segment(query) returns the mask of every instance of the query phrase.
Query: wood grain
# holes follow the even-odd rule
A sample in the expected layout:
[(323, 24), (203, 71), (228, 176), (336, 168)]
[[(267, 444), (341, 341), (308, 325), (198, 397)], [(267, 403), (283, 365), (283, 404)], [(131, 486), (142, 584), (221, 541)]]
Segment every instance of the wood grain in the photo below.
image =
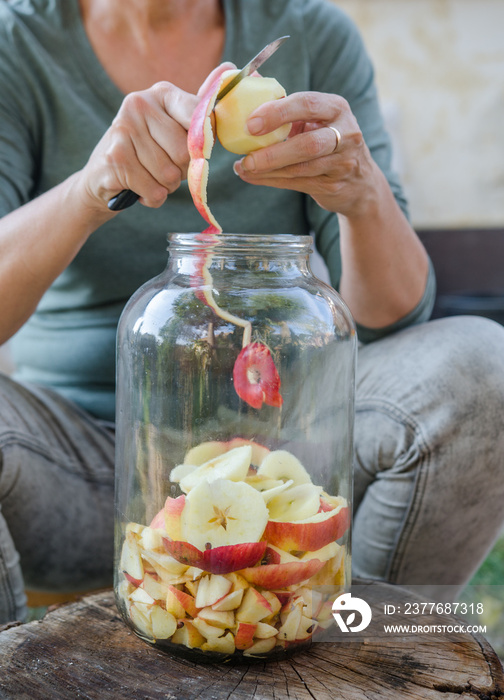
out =
[[(322, 642), (287, 660), (237, 665), (204, 665), (170, 655), (150, 646), (136, 637), (118, 615), (111, 591), (92, 594), (49, 611), (43, 620), (22, 625), (7, 626), (0, 631), (0, 698), (11, 700), (72, 700), (76, 699), (181, 700), (203, 699), (262, 700), (363, 700), (401, 699), (464, 700), (474, 699), (497, 700), (504, 697), (504, 676), (502, 666), (493, 650), (482, 636), (466, 634), (448, 638), (436, 635), (342, 642)], [(368, 592), (378, 600), (397, 599), (397, 588), (375, 583)]]

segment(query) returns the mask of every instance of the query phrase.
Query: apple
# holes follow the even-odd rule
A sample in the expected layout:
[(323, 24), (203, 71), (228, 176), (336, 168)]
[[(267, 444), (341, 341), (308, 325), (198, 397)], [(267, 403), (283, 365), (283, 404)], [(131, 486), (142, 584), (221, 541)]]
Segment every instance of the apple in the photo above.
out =
[(237, 628), (234, 641), (235, 643), (236, 649), (243, 650), (250, 648), (254, 642), (254, 636), (257, 628), (257, 624), (250, 623), (244, 622), (239, 622)]
[(150, 620), (150, 612), (146, 607), (142, 608), (140, 604), (132, 604), (128, 610), (129, 617), (134, 626), (139, 633), (151, 639), (153, 638), (152, 626)]
[(202, 551), (187, 542), (179, 541), (174, 542), (164, 537), (163, 543), (166, 549), (175, 560), (198, 568), (209, 573), (224, 574), (239, 570), (254, 565), (263, 558), (266, 549), (267, 543), (263, 541), (220, 546)]
[[(253, 75), (243, 79), (221, 100), (217, 103), (214, 110), (215, 114), (216, 133), (220, 142), (225, 149), (236, 154), (246, 154), (258, 149), (277, 143), (286, 139), (291, 129), (291, 124), (283, 125), (272, 132), (259, 136), (251, 135), (248, 130), (246, 124), (249, 115), (257, 108), (266, 102), (286, 97), (286, 91), (276, 79)], [(227, 80), (232, 78), (239, 71), (231, 71), (224, 74), (223, 87)]]
[(195, 601), (198, 608), (202, 608), (211, 606), (229, 593), (233, 582), (221, 575), (213, 574), (203, 576), (200, 580)]
[(205, 638), (188, 619), (184, 619), (182, 625), (176, 629), (172, 636), (170, 641), (176, 644), (181, 644), (189, 648), (200, 648), (205, 642)]
[(123, 571), (123, 574), (129, 583), (136, 587), (140, 586), (142, 582), (142, 580), (133, 578), (127, 571)]
[(275, 479), (280, 479), (285, 481), (292, 480), (295, 485), (312, 483), (310, 475), (300, 461), (291, 453), (286, 450), (276, 450), (269, 453), (265, 458), (258, 469), (257, 473)]
[(142, 534), (143, 535), (147, 529), (164, 529), (165, 526), (164, 509), (161, 509), (154, 517), (151, 522), (148, 528), (145, 528)]
[(278, 588), (282, 588), (299, 583), (310, 578), (318, 572), (325, 564), (316, 559), (312, 559), (304, 562), (289, 562), (282, 564), (273, 564), (265, 565), (243, 569), (240, 573), (249, 583), (269, 590)]
[(301, 598), (299, 598), (292, 601), (287, 612), (281, 612), (281, 618), (282, 624), (278, 631), (278, 639), (289, 641), (293, 641), (297, 639), (297, 634), (301, 621), (303, 610), (303, 602)]
[(294, 522), (269, 520), (265, 528), (264, 536), (267, 541), (282, 549), (289, 551), (313, 551), (321, 548), (343, 536), (349, 527), (350, 521), (350, 512), (348, 506), (340, 505), (330, 511), (321, 511), (310, 517)]
[(243, 656), (257, 656), (261, 655), (266, 654), (273, 650), (277, 643), (277, 637), (271, 637), (266, 639), (259, 639), (248, 649), (243, 652)]
[(236, 610), (240, 605), (242, 601), (244, 592), (243, 588), (232, 591), (223, 598), (212, 605), (212, 609), (219, 611), (227, 611)]
[(165, 502), (164, 509), (164, 527), (165, 531), (172, 540), (180, 539), (180, 520), (185, 504), (185, 495), (182, 495), (176, 498), (168, 497)]
[(303, 483), (291, 487), (276, 495), (268, 501), (269, 518), (273, 520), (290, 521), (299, 521), (310, 517), (314, 515), (319, 511), (320, 505), (320, 494), (323, 487), (316, 486), (311, 483)]
[(144, 574), (144, 569), (141, 556), (141, 552), (134, 532), (130, 530), (126, 532), (126, 536), (122, 548), (120, 566), (121, 570), (129, 575), (132, 580), (140, 581), (143, 580)]
[(224, 654), (233, 654), (235, 651), (235, 643), (233, 634), (230, 632), (221, 637), (211, 637), (202, 645), (201, 649), (204, 651), (209, 651)]
[(164, 600), (166, 597), (167, 586), (158, 576), (149, 573), (145, 573), (144, 579), (141, 586), (145, 591), (157, 601)]
[(278, 631), (275, 627), (265, 622), (258, 622), (256, 628), (255, 634), (254, 636), (259, 639), (267, 639), (271, 637), (276, 636)]
[(252, 450), (251, 445), (243, 445), (227, 452), (223, 453), (199, 466), (181, 479), (180, 484), (181, 489), (187, 493), (197, 485), (203, 481), (209, 483), (219, 479), (224, 479), (234, 481), (243, 481), (248, 471), (251, 462)]
[(259, 467), (265, 457), (269, 454), (270, 450), (263, 445), (254, 441), (251, 441), (241, 437), (236, 437), (227, 442), (227, 449), (233, 449), (236, 447), (244, 445), (250, 445), (252, 450), (251, 457), (251, 465), (255, 467)]
[(177, 628), (177, 621), (171, 613), (165, 610), (158, 605), (156, 605), (151, 609), (150, 616), (153, 638), (160, 639), (167, 639), (171, 637)]
[(211, 607), (204, 607), (198, 614), (198, 618), (216, 627), (223, 629), (228, 629), (234, 627), (235, 620), (233, 611), (218, 611)]
[(220, 637), (224, 635), (224, 629), (210, 624), (198, 617), (191, 621), (196, 628), (205, 638), (207, 640), (214, 638)]
[(272, 612), (272, 607), (266, 598), (255, 588), (249, 587), (244, 594), (243, 600), (236, 613), (236, 620), (239, 622), (246, 622), (251, 624), (255, 624), (271, 614)]
[[(181, 618), (185, 617), (185, 613), (188, 613), (193, 618), (197, 617), (200, 609), (196, 604), (195, 598), (191, 595), (175, 587), (170, 585), (167, 590), (166, 604), (166, 608), (175, 615), (175, 617)], [(182, 607), (182, 614), (176, 614), (175, 609), (178, 613)]]
[[(223, 477), (212, 481), (200, 481), (190, 492), (186, 498), (186, 502), (181, 518), (181, 535), (183, 540), (202, 550), (212, 547), (258, 542), (261, 538), (268, 520), (268, 510), (261, 495), (252, 487), (242, 481), (232, 481)], [(248, 448), (235, 448), (239, 450)]]
[(205, 463), (225, 453), (228, 449), (228, 443), (221, 441), (206, 441), (193, 447), (187, 451), (184, 457), (183, 464), (186, 465), (200, 466)]

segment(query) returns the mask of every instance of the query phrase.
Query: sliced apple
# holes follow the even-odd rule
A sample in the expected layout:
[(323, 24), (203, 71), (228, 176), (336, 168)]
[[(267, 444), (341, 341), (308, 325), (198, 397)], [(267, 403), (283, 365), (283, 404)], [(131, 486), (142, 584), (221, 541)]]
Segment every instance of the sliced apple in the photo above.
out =
[(240, 605), (242, 601), (244, 593), (244, 588), (232, 591), (223, 598), (217, 602), (212, 605), (212, 608), (217, 611), (229, 611), (236, 610)]
[[(222, 478), (211, 482), (201, 481), (190, 492), (186, 498), (186, 503), (181, 518), (181, 531), (182, 539), (202, 550), (206, 549), (208, 544), (215, 547), (245, 543), (256, 542), (261, 539), (268, 519), (268, 510), (260, 494), (252, 487), (242, 481), (237, 482)], [(236, 448), (239, 450), (248, 448)]]
[(129, 575), (134, 580), (139, 581), (143, 580), (144, 574), (144, 570), (141, 555), (141, 551), (134, 532), (130, 530), (126, 532), (126, 536), (122, 548), (120, 566), (121, 570)]
[(220, 479), (224, 479), (238, 482), (243, 481), (248, 471), (251, 461), (252, 449), (250, 445), (243, 445), (218, 456), (204, 463), (181, 479), (180, 484), (182, 490), (187, 493), (202, 481), (211, 482)]
[(209, 574), (211, 575), (204, 576), (200, 579), (195, 602), (198, 608), (210, 607), (229, 593), (233, 582), (223, 576), (214, 574)]
[(239, 622), (235, 635), (235, 644), (236, 648), (240, 650), (244, 650), (250, 648), (254, 643), (254, 636), (257, 628), (257, 624), (250, 623), (244, 622)]
[(164, 509), (164, 523), (163, 527), (170, 538), (175, 540), (180, 538), (180, 520), (185, 504), (185, 496), (183, 495), (176, 498), (168, 497), (165, 502)]
[(290, 606), (288, 611), (281, 613), (281, 618), (282, 624), (278, 631), (278, 639), (289, 641), (293, 641), (297, 639), (297, 634), (301, 621), (303, 609), (303, 602), (301, 598), (294, 600)]
[(227, 448), (228, 450), (245, 445), (250, 445), (252, 450), (251, 459), (251, 465), (256, 468), (258, 468), (266, 456), (269, 454), (270, 450), (265, 446), (259, 443), (240, 437), (236, 437), (227, 442)]
[(198, 617), (208, 623), (222, 629), (228, 629), (233, 627), (235, 622), (233, 611), (218, 611), (211, 607), (205, 607), (198, 612)]
[(150, 611), (144, 607), (143, 610), (141, 604), (132, 604), (128, 610), (129, 617), (134, 626), (139, 633), (151, 639), (153, 638), (152, 625), (150, 619)]
[(235, 651), (235, 645), (234, 636), (230, 631), (226, 635), (216, 638), (209, 638), (201, 647), (203, 651), (207, 651), (224, 654), (233, 654)]
[(191, 595), (175, 587), (170, 585), (167, 590), (166, 609), (168, 610), (177, 617), (181, 618), (185, 617), (185, 614), (178, 615), (175, 611), (181, 612), (177, 603), (181, 605), (182, 610), (194, 618), (198, 615), (200, 609), (196, 604), (195, 598)]
[(145, 573), (144, 579), (140, 586), (150, 595), (157, 601), (165, 600), (166, 596), (167, 586), (157, 575), (153, 575), (149, 573)]
[(294, 522), (269, 520), (263, 536), (271, 543), (282, 549), (289, 551), (314, 551), (323, 547), (343, 536), (348, 529), (350, 522), (350, 512), (348, 506), (341, 505), (330, 511), (322, 511), (308, 518)]
[(272, 610), (271, 606), (267, 599), (255, 588), (249, 587), (246, 591), (242, 603), (236, 613), (236, 620), (239, 622), (246, 622), (251, 624), (255, 624), (271, 614)]
[(202, 618), (196, 617), (192, 622), (198, 631), (204, 636), (207, 641), (211, 639), (223, 636), (225, 630), (210, 624), (201, 619)]
[[(290, 132), (291, 124), (283, 125), (270, 133), (258, 136), (251, 135), (246, 126), (248, 116), (258, 107), (266, 102), (282, 98), (286, 96), (285, 90), (276, 79), (251, 75), (241, 80), (215, 107), (216, 135), (225, 149), (236, 154), (246, 154), (258, 149), (284, 140)], [(224, 74), (225, 80), (234, 76), (238, 71), (232, 71)]]
[(285, 450), (276, 450), (271, 452), (265, 457), (256, 473), (268, 476), (274, 479), (280, 479), (284, 481), (292, 480), (295, 485), (307, 483), (311, 483), (311, 477), (305, 468), (297, 458), (291, 453)]
[(183, 645), (191, 649), (194, 648), (200, 648), (205, 642), (205, 638), (189, 620), (185, 619), (180, 627), (178, 627), (172, 636), (170, 641), (174, 643)]
[(152, 633), (155, 639), (167, 639), (171, 637), (177, 628), (177, 621), (171, 613), (165, 610), (158, 605), (155, 605), (152, 609), (150, 615), (150, 620), (152, 628)]
[[(201, 551), (189, 543), (181, 541), (174, 542), (164, 537), (164, 546), (173, 558), (180, 562), (210, 573), (219, 574), (226, 574), (254, 565), (263, 558), (266, 549), (267, 543), (263, 541), (224, 546), (207, 549)], [(187, 570), (185, 575), (189, 575)]]
[(281, 588), (300, 583), (310, 578), (314, 575), (324, 566), (324, 562), (314, 559), (303, 562), (290, 562), (282, 564), (273, 564), (247, 568), (239, 572), (250, 584), (271, 590), (277, 588)]
[(228, 451), (228, 443), (221, 441), (206, 441), (195, 446), (188, 450), (184, 457), (183, 461), (184, 465), (190, 465), (199, 466), (223, 454)]
[(271, 637), (266, 639), (259, 639), (249, 648), (243, 652), (243, 656), (260, 656), (268, 653), (273, 650), (277, 643), (277, 637)]
[(268, 507), (270, 519), (286, 521), (298, 521), (313, 516), (319, 511), (320, 505), (320, 495), (323, 487), (316, 486), (311, 483), (303, 483), (289, 488), (276, 495), (268, 501)]
[(303, 561), (314, 558), (318, 559), (321, 561), (327, 561), (333, 558), (342, 554), (343, 546), (338, 544), (337, 542), (330, 542), (330, 543), (321, 548), (317, 550), (311, 551), (307, 551), (299, 558)]

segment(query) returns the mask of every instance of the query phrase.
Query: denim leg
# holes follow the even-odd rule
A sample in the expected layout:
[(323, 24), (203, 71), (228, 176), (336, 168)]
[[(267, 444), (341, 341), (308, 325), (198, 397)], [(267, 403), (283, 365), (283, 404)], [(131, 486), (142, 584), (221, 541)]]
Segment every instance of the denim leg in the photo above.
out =
[(25, 615), (25, 587), (32, 590), (71, 591), (110, 585), (112, 578), (113, 541), (114, 435), (73, 405), (52, 392), (43, 389), (21, 385), (0, 374), (0, 623), (21, 618)]
[(354, 494), (353, 571), (355, 576), (389, 580), (402, 585), (443, 586), (464, 587), (491, 547), (504, 524), (504, 328), (489, 320), (476, 317), (452, 317), (413, 327), (359, 349), (357, 379)]

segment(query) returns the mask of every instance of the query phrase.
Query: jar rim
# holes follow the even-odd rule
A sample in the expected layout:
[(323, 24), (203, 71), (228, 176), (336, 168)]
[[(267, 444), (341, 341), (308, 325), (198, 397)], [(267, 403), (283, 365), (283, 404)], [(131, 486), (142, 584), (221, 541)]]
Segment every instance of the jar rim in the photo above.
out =
[(168, 248), (169, 252), (199, 249), (206, 249), (210, 248), (215, 251), (230, 248), (235, 251), (242, 249), (262, 249), (267, 248), (268, 252), (278, 248), (284, 253), (310, 253), (313, 242), (313, 236), (306, 234), (301, 235), (289, 234), (260, 234), (238, 233), (223, 233), (213, 234), (206, 239), (204, 238), (205, 233), (168, 233)]

